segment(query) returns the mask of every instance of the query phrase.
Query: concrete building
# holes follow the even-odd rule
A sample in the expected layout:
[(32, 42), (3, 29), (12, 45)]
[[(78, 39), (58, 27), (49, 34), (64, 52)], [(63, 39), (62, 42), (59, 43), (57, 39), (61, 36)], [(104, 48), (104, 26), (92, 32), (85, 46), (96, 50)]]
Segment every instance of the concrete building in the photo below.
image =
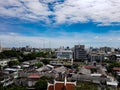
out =
[(74, 59), (85, 60), (87, 59), (87, 53), (85, 49), (85, 46), (83, 45), (75, 45), (74, 48)]
[(112, 52), (116, 51), (115, 50), (114, 48), (108, 47), (102, 47), (101, 46), (100, 51), (103, 51), (107, 53)]
[(58, 50), (60, 51), (56, 51), (55, 54), (58, 59), (72, 59), (73, 57), (73, 52), (70, 50)]
[(99, 60), (101, 63), (103, 59), (104, 61), (105, 57), (105, 52), (103, 51), (93, 51), (89, 53), (89, 57), (92, 63), (92, 61), (94, 61)]
[(55, 52), (55, 53), (57, 60), (54, 60), (49, 63), (53, 65), (55, 64), (56, 65), (72, 65), (73, 63), (73, 54), (72, 50), (60, 49), (56, 51)]

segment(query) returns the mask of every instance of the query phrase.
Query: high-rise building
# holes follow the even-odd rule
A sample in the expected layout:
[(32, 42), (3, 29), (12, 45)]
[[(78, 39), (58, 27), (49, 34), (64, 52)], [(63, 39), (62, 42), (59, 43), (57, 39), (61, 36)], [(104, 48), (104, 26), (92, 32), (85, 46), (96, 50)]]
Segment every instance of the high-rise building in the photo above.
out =
[(75, 45), (74, 48), (74, 59), (85, 60), (87, 59), (87, 53), (85, 49), (85, 46), (83, 45)]

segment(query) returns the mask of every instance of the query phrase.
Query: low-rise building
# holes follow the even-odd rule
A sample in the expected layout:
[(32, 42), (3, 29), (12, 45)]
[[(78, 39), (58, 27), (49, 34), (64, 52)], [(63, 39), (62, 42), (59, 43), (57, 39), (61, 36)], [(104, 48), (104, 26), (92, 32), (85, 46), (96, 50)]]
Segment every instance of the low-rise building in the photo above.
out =
[(39, 73), (30, 73), (27, 78), (28, 78), (28, 86), (31, 87), (35, 85), (35, 84), (38, 80), (39, 78), (40, 80), (41, 76)]
[(18, 72), (22, 69), (12, 68), (6, 68), (4, 71), (4, 73), (9, 74), (13, 76), (13, 78), (18, 78)]

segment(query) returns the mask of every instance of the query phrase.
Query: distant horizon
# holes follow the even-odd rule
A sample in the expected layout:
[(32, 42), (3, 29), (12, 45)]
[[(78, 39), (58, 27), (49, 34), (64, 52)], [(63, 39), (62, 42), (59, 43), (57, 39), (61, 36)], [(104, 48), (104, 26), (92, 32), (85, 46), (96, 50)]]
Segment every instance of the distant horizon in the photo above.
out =
[[(24, 46), (19, 46), (15, 47), (17, 46), (6, 47), (1, 45), (1, 48), (12, 48), (10, 49), (15, 48), (22, 48), (28, 46), (30, 47), (28, 48), (32, 48), (45, 49), (58, 49), (64, 47), (64, 49), (68, 47), (71, 49), (75, 47), (73, 46), (78, 45), (84, 45), (82, 44), (75, 44), (75, 45), (70, 47), (71, 46), (64, 46), (52, 47), (44, 47), (46, 46), (42, 47), (33, 47), (28, 45)], [(119, 47), (116, 47), (104, 46), (95, 47), (91, 46), (86, 47), (86, 46), (85, 44), (85, 49), (93, 48), (93, 49), (97, 48), (100, 49), (98, 48), (108, 47), (109, 48), (120, 49)]]
[(45, 47), (53, 47), (51, 48), (62, 46), (68, 46), (72, 47), (76, 44), (83, 44), (87, 47), (93, 46), (94, 47), (106, 46), (120, 48), (120, 9), (119, 11), (120, 5), (120, 0), (114, 1), (116, 0), (62, 0), (6, 0), (6, 3), (4, 0), (0, 0), (0, 41), (4, 47), (20, 47), (24, 46), (29, 45), (33, 47), (40, 47), (42, 48), (45, 44)]

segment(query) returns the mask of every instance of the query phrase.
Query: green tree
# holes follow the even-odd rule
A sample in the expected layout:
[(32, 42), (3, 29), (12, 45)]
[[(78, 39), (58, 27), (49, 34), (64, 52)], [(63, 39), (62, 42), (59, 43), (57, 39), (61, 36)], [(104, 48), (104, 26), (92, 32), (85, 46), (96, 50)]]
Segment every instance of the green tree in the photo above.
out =
[(78, 82), (77, 86), (75, 86), (74, 90), (98, 90), (97, 86), (91, 83), (87, 82)]
[(28, 54), (27, 54), (23, 56), (23, 59), (26, 60), (32, 60), (37, 58), (35, 57), (46, 57), (48, 53), (40, 52), (33, 52)]
[(13, 60), (15, 61), (10, 61), (8, 62), (8, 66), (11, 67), (14, 65), (19, 65), (21, 63), (17, 60)]
[(112, 69), (115, 67), (120, 67), (120, 62), (113, 62), (109, 64), (107, 68), (108, 73), (109, 72), (112, 72)]
[(48, 82), (54, 82), (54, 77), (42, 76), (41, 78), (42, 80), (46, 80)]
[(19, 58), (19, 56), (23, 56), (22, 52), (13, 50), (7, 50), (9, 51), (4, 51), (0, 53), (0, 59), (8, 58), (15, 57)]
[(5, 90), (2, 83), (0, 83), (0, 90)]
[(25, 61), (30, 60), (32, 60), (36, 58), (36, 54), (34, 53), (30, 53), (25, 55), (24, 54), (23, 58)]
[(13, 86), (6, 88), (6, 90), (27, 90), (27, 88), (22, 86), (17, 86), (13, 85)]
[(8, 58), (14, 57), (18, 57), (19, 55), (17, 54), (19, 53), (13, 50), (8, 50), (10, 51), (3, 51), (2, 54), (3, 54)]
[(37, 81), (35, 85), (35, 90), (46, 90), (47, 88), (47, 81), (45, 80), (40, 79), (39, 81), (38, 79), (38, 83)]
[(42, 60), (42, 62), (46, 65), (50, 63), (50, 60), (46, 59)]
[(1, 53), (0, 54), (0, 59), (2, 59), (6, 58), (5, 54)]
[(35, 65), (35, 67), (36, 65), (38, 69), (39, 68), (43, 66), (44, 65), (40, 62), (36, 62)]
[(42, 52), (39, 52), (35, 54), (37, 55), (35, 56), (40, 57), (44, 57), (45, 58), (46, 57), (46, 53)]

